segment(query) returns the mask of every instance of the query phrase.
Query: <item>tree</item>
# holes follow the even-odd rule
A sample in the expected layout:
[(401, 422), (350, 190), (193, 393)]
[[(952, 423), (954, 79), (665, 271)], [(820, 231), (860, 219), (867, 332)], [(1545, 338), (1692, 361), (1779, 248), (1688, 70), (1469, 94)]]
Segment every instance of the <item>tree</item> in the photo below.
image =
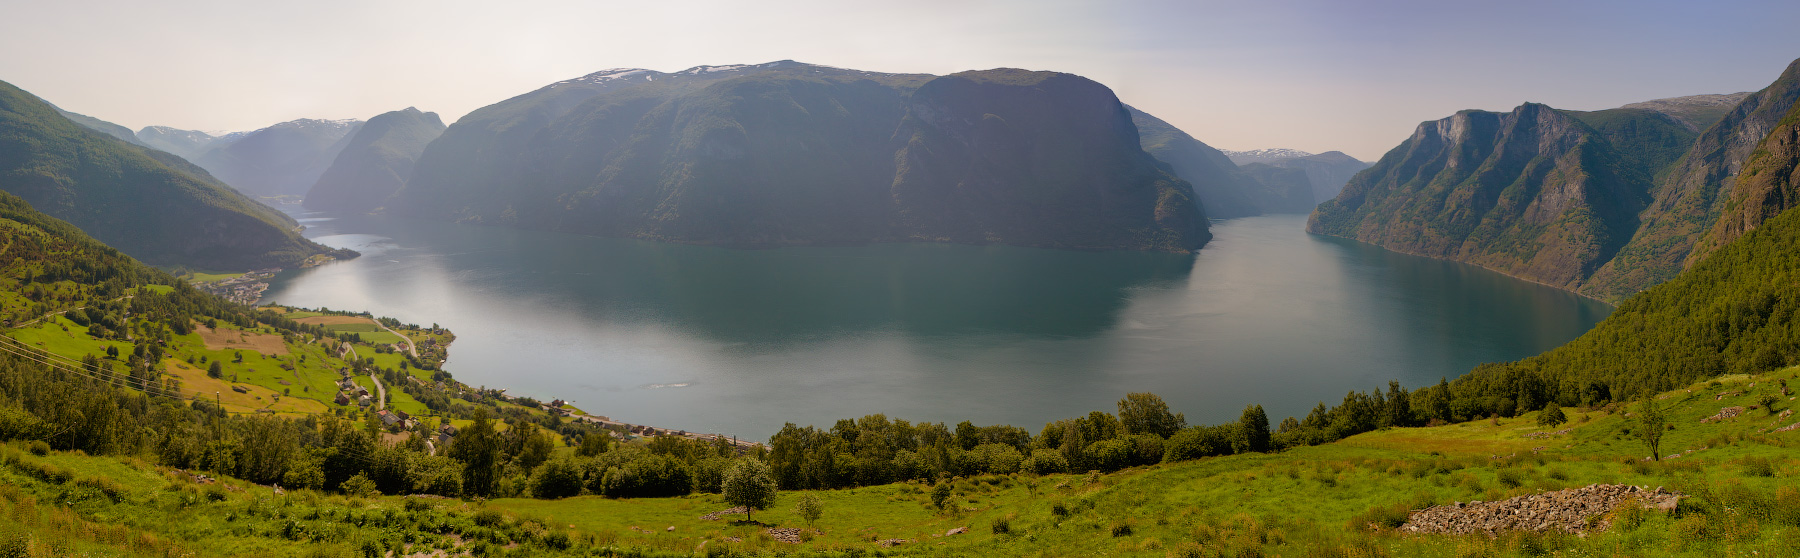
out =
[(480, 407), (475, 414), (474, 423), (457, 434), (450, 445), (449, 456), (465, 464), (463, 472), (463, 489), (470, 495), (485, 496), (493, 493), (499, 473), (499, 440), (487, 410)]
[(1636, 418), (1638, 423), (1637, 436), (1646, 443), (1652, 454), (1653, 459), (1660, 461), (1660, 442), (1667, 428), (1664, 412), (1655, 402), (1654, 395), (1650, 395), (1645, 398), (1641, 404)]
[(1561, 409), (1560, 405), (1554, 401), (1550, 401), (1544, 408), (1537, 418), (1538, 425), (1544, 427), (1553, 427), (1567, 422), (1567, 418)]
[(219, 379), (223, 377), (222, 371), (222, 367), (219, 361), (212, 361), (209, 366), (207, 372), (208, 376), (215, 379)]
[(1233, 448), (1237, 453), (1254, 452), (1268, 452), (1271, 437), (1268, 418), (1262, 407), (1258, 405), (1251, 405), (1246, 407), (1240, 419), (1238, 426), (1237, 438), (1233, 444)]
[(596, 432), (590, 432), (584, 436), (576, 451), (577, 455), (584, 457), (593, 457), (606, 452), (610, 443), (610, 436), (604, 433)]
[(1182, 414), (1171, 413), (1165, 401), (1154, 393), (1128, 393), (1125, 398), (1118, 401), (1118, 418), (1126, 434), (1153, 434), (1160, 437), (1166, 438), (1186, 427), (1185, 418)]
[(795, 507), (795, 513), (803, 518), (809, 526), (815, 523), (822, 515), (823, 511), (822, 500), (815, 494), (810, 492), (800, 496)]
[(725, 502), (733, 506), (743, 506), (746, 510), (746, 521), (751, 519), (751, 510), (766, 509), (774, 504), (777, 493), (777, 487), (767, 464), (760, 460), (746, 458), (734, 463), (725, 473), (722, 484), (722, 490)]
[(532, 492), (534, 497), (542, 499), (557, 499), (579, 495), (583, 486), (582, 472), (580, 467), (567, 457), (546, 462), (532, 478)]

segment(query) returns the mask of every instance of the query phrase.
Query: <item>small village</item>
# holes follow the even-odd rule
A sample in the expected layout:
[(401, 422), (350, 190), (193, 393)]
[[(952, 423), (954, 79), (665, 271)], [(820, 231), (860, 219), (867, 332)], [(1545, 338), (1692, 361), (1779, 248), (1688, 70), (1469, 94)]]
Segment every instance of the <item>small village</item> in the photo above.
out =
[(216, 281), (193, 283), (194, 287), (202, 291), (219, 296), (233, 302), (243, 304), (255, 304), (269, 288), (269, 280), (282, 271), (282, 268), (266, 268), (247, 272), (239, 276)]

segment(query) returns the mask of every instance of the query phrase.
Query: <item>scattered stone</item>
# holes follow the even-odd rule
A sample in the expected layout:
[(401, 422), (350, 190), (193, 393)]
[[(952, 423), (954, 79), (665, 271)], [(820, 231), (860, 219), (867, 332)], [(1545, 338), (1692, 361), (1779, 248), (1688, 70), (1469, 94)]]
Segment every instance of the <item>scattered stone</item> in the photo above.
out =
[(1625, 502), (1634, 501), (1645, 508), (1666, 512), (1674, 510), (1682, 494), (1661, 489), (1647, 490), (1635, 486), (1594, 484), (1584, 487), (1517, 497), (1498, 502), (1459, 502), (1412, 512), (1407, 523), (1398, 528), (1400, 532), (1462, 534), (1481, 533), (1493, 537), (1504, 531), (1521, 531), (1581, 533), (1590, 529), (1603, 530), (1609, 526), (1608, 514)]
[(950, 536), (964, 534), (968, 532), (968, 527), (958, 527), (946, 531), (945, 536)]
[(903, 544), (917, 542), (913, 539), (887, 539), (878, 541), (877, 544), (882, 547), (887, 548)]
[(675, 531), (675, 527), (673, 526), (668, 526), (666, 529), (667, 532), (673, 532)]
[(765, 531), (771, 538), (778, 541), (793, 544), (797, 544), (802, 542), (800, 537), (801, 529), (797, 528), (770, 528)]
[(743, 506), (739, 506), (723, 510), (713, 512), (700, 516), (698, 519), (712, 521), (722, 519), (723, 515), (744, 514), (748, 512), (747, 508)]
[(1733, 391), (1729, 392), (1723, 392), (1716, 395), (1715, 401), (1719, 401), (1726, 397), (1733, 397), (1738, 396), (1744, 393), (1741, 391)]
[(1775, 433), (1786, 432), (1796, 430), (1800, 430), (1800, 422), (1796, 422), (1796, 423), (1774, 430)]
[(1573, 427), (1553, 432), (1535, 432), (1524, 435), (1524, 438), (1530, 439), (1543, 438), (1560, 435), (1567, 435), (1572, 432), (1572, 428)]
[(1703, 423), (1718, 422), (1734, 418), (1742, 414), (1746, 409), (1740, 406), (1723, 407), (1717, 414), (1710, 417), (1705, 418), (1700, 421)]

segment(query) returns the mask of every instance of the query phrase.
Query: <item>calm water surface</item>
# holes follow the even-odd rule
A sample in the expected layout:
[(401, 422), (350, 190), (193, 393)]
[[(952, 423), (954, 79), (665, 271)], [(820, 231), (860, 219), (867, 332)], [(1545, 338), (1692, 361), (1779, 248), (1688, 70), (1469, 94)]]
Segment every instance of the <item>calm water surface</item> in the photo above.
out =
[(1024, 248), (923, 244), (740, 250), (366, 217), (300, 215), (315, 241), (364, 253), (358, 259), (282, 275), (264, 299), (299, 306), (362, 309), (420, 324), (438, 323), (458, 333), (446, 368), (462, 381), (544, 399), (566, 398), (589, 412), (637, 423), (762, 439), (788, 422), (820, 425), (877, 412), (908, 420), (1015, 424), (1035, 432), (1050, 420), (1107, 409), (1129, 391), (1154, 391), (1194, 423), (1233, 420), (1247, 403), (1260, 402), (1276, 420), (1397, 379), (1412, 387), (1459, 375), (1480, 362), (1518, 359), (1576, 338), (1612, 310), (1608, 305), (1466, 265), (1397, 254), (1362, 244), (1308, 235), (1299, 214), (1216, 221), (1214, 240), (1196, 256), (1146, 253), (1086, 253)]

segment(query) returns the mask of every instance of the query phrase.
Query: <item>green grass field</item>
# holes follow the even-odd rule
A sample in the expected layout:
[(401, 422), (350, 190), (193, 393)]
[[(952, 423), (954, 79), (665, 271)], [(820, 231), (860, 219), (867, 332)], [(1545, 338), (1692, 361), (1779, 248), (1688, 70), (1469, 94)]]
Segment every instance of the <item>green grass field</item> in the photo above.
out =
[[(1571, 423), (1539, 429), (1533, 415), (1435, 427), (1387, 429), (1320, 446), (1135, 468), (1110, 474), (1013, 475), (950, 479), (954, 494), (945, 510), (932, 506), (930, 485), (915, 483), (815, 492), (825, 503), (823, 517), (810, 526), (792, 509), (799, 492), (782, 492), (773, 508), (755, 512), (753, 524), (736, 515), (708, 521), (700, 516), (729, 507), (718, 495), (698, 494), (677, 498), (623, 499), (583, 496), (559, 500), (501, 499), (484, 502), (387, 497), (364, 499), (299, 491), (277, 498), (268, 488), (231, 481), (208, 486), (135, 457), (90, 457), (74, 453), (27, 454), (17, 442), (0, 448), (0, 546), (11, 533), (30, 532), (35, 548), (124, 556), (352, 556), (359, 552), (455, 550), (517, 555), (688, 556), (694, 555), (1141, 556), (1443, 557), (1502, 556), (1789, 556), (1800, 545), (1799, 430), (1770, 434), (1772, 426), (1794, 423), (1760, 409), (1724, 421), (1700, 422), (1728, 406), (1747, 406), (1800, 374), (1792, 368), (1766, 374), (1721, 378), (1665, 394), (1671, 429), (1662, 453), (1687, 455), (1659, 462), (1644, 461), (1645, 447), (1621, 432), (1632, 423), (1622, 407), (1565, 410)], [(1621, 516), (1612, 530), (1581, 535), (1519, 533), (1488, 536), (1402, 535), (1383, 524), (1404, 510), (1459, 501), (1493, 500), (1595, 483), (1669, 487), (1689, 495), (1676, 515)], [(806, 527), (805, 543), (776, 542), (763, 531), (766, 526)], [(891, 549), (875, 545), (888, 538), (911, 540)], [(1791, 409), (1796, 402), (1783, 398), (1776, 411)], [(943, 535), (966, 526), (966, 534)]]

